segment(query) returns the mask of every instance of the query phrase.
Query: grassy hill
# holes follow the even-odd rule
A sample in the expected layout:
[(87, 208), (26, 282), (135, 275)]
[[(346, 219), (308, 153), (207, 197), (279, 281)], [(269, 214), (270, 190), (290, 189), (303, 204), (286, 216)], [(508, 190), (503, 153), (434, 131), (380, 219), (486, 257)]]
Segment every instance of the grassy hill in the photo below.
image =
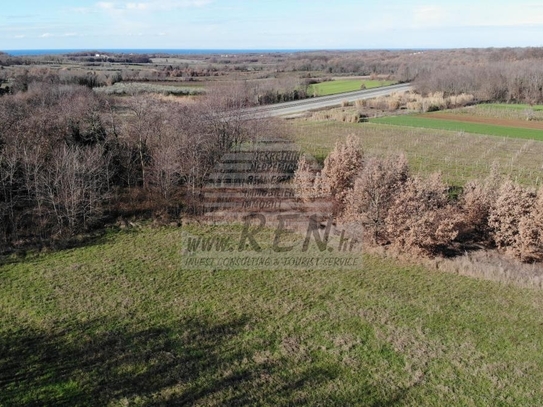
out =
[(365, 255), (363, 267), (357, 271), (236, 271), (182, 270), (181, 265), (181, 231), (177, 228), (145, 229), (112, 233), (86, 247), (10, 260), (0, 267), (0, 405), (353, 405), (387, 405), (530, 406), (543, 404), (541, 385), (543, 381), (543, 293), (404, 265)]

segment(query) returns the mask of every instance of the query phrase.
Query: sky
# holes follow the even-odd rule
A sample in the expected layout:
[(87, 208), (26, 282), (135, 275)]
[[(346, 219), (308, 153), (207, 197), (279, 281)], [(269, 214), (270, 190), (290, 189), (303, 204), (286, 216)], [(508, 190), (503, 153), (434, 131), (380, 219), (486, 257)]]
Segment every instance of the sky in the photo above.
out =
[(543, 4), (541, 0), (495, 1), (477, 0), (466, 1), (390, 0), (384, 2), (357, 0), (127, 0), (3, 0), (0, 9), (0, 50), (37, 49), (261, 49), (356, 49), (441, 48), (543, 46)]

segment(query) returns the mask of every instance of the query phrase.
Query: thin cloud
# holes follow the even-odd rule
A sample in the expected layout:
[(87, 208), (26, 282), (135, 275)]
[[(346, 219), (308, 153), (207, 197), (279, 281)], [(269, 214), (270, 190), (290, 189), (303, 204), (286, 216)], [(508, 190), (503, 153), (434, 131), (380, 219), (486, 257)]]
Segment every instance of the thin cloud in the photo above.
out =
[(419, 27), (438, 26), (443, 25), (447, 20), (447, 15), (450, 15), (450, 12), (445, 7), (435, 6), (423, 6), (417, 7), (414, 11), (414, 15), (413, 22), (415, 27)]
[(70, 32), (58, 34), (51, 33), (47, 32), (49, 33), (44, 33), (39, 36), (41, 38), (50, 38), (69, 37), (74, 37), (79, 36), (79, 34), (75, 32)]
[(127, 3), (126, 5), (126, 9), (131, 10), (148, 10), (149, 8), (149, 4), (147, 3)]
[(29, 19), (37, 17), (37, 15), (33, 14), (25, 14), (21, 15), (8, 15), (7, 14), (6, 19), (10, 20), (14, 20)]
[(167, 11), (184, 8), (204, 7), (212, 3), (214, 0), (155, 0), (157, 1), (133, 2), (100, 2), (96, 3), (96, 7), (101, 10), (112, 11)]
[[(543, 34), (543, 2), (536, 0), (520, 0), (516, 3), (504, 0), (460, 0), (453, 2), (422, 0), (411, 1), (391, 0), (383, 4), (373, 4), (350, 0), (339, 0), (335, 4), (322, 0), (275, 1), (263, 0), (221, 0), (66, 0), (62, 2), (40, 3), (31, 8), (21, 2), (14, 2), (5, 16), (0, 16), (0, 46), (8, 47), (15, 36), (26, 35), (16, 42), (29, 48), (46, 42), (60, 48), (78, 43), (83, 47), (103, 46), (111, 42), (120, 47), (158, 47), (293, 48), (422, 47), (426, 46), (447, 47), (474, 45), (483, 46), (539, 45)], [(303, 3), (311, 4), (300, 14)]]
[(107, 10), (111, 10), (116, 9), (115, 3), (109, 2), (98, 2), (97, 4), (96, 2), (96, 7), (100, 9)]
[(543, 6), (534, 4), (530, 5), (531, 10), (528, 14), (525, 8), (521, 7), (517, 4), (494, 4), (492, 7), (482, 4), (475, 3), (467, 6), (463, 6), (459, 4), (453, 4), (437, 6), (433, 5), (419, 6), (413, 10), (412, 28), (451, 28), (474, 27), (514, 27), (543, 25)]

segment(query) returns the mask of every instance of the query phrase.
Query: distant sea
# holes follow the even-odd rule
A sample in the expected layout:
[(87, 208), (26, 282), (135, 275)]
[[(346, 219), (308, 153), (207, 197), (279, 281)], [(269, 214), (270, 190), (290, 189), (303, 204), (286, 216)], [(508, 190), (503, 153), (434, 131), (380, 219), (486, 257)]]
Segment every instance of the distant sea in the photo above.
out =
[(237, 49), (45, 49), (43, 50), (8, 50), (2, 51), (14, 56), (29, 56), (52, 55), (58, 55), (79, 52), (115, 53), (134, 54), (159, 54), (182, 55), (211, 55), (218, 54), (222, 55), (227, 54), (258, 54), (282, 52), (286, 52), (291, 53), (312, 50), (296, 49), (249, 49), (243, 50)]

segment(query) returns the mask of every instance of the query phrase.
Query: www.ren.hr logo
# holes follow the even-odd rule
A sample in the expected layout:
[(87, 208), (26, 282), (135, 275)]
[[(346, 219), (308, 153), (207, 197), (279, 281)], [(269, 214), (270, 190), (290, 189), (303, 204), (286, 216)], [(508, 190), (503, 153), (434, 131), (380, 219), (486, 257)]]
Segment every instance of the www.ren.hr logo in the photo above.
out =
[(290, 267), (311, 268), (360, 267), (361, 233), (351, 226), (342, 226), (333, 218), (332, 197), (321, 197), (310, 201), (298, 198), (293, 179), (302, 153), (297, 145), (290, 140), (276, 139), (262, 139), (236, 147), (222, 157), (215, 165), (202, 192), (203, 200), (197, 226), (184, 226), (183, 253), (183, 268), (261, 268), (265, 269)]
[(276, 267), (310, 267), (314, 268), (353, 267), (360, 266), (361, 240), (352, 236), (344, 229), (336, 228), (333, 218), (321, 221), (318, 215), (306, 216), (298, 214), (278, 215), (269, 221), (263, 214), (251, 214), (244, 217), (242, 225), (222, 225), (213, 231), (201, 236), (188, 235), (184, 242), (184, 267), (210, 267), (219, 268), (240, 267), (263, 268)]

